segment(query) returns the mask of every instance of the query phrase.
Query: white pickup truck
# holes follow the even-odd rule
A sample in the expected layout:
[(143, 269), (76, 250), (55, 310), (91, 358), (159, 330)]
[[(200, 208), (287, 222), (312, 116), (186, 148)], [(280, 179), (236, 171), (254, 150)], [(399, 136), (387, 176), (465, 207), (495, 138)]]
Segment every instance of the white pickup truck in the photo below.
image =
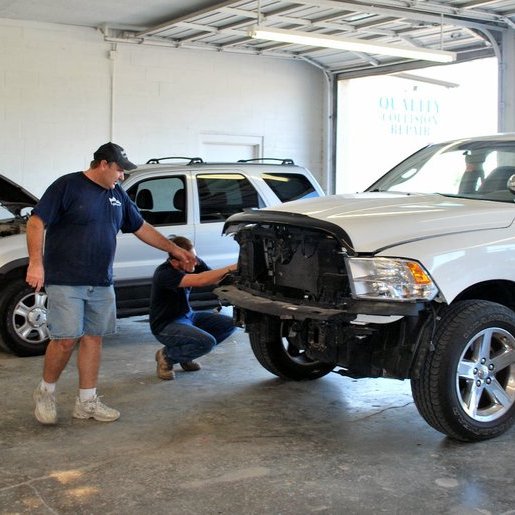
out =
[(452, 141), (427, 146), (399, 164), (362, 193), (289, 202), (278, 207), (237, 214), (226, 220), (225, 233), (233, 235), (240, 246), (239, 267), (233, 283), (215, 289), (220, 298), (236, 306), (235, 319), (248, 331), (253, 351), (262, 366), (281, 378), (299, 380), (320, 378), (333, 370), (345, 376), (410, 379), (413, 396), (419, 412), (432, 427), (457, 440), (470, 441), (492, 438), (507, 430), (515, 419), (515, 134)]

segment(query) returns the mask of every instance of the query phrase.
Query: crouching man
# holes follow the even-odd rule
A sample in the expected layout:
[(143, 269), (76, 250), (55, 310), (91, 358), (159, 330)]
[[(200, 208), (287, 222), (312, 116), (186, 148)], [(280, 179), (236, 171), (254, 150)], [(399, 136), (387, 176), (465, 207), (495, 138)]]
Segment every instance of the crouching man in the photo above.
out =
[[(236, 270), (237, 264), (213, 270), (201, 259), (197, 256), (197, 263), (193, 266), (177, 259), (171, 253), (168, 259), (155, 270), (152, 286), (150, 312), (150, 329), (158, 341), (164, 345), (155, 355), (157, 366), (157, 375), (160, 379), (167, 380), (175, 379), (173, 365), (178, 363), (186, 372), (197, 371), (202, 367), (194, 360), (210, 352), (214, 347), (232, 334), (236, 330), (231, 317), (212, 311), (192, 311), (189, 300), (191, 288), (216, 285), (229, 273)], [(170, 239), (175, 245), (196, 255), (192, 242), (184, 237), (178, 236)]]

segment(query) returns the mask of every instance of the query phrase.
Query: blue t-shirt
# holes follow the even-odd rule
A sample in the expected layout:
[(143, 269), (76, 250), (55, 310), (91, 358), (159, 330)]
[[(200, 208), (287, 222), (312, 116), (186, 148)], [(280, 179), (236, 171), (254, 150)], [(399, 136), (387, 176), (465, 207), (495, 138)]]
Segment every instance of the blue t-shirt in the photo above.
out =
[[(149, 319), (151, 330), (153, 334), (159, 334), (170, 322), (187, 314), (191, 311), (189, 299), (191, 287), (178, 287), (186, 273), (181, 270), (174, 269), (168, 260), (156, 268), (153, 278), (151, 296)], [(200, 273), (211, 269), (203, 260), (197, 257), (197, 264), (193, 273)]]
[(125, 192), (118, 184), (112, 189), (106, 189), (92, 181), (82, 172), (75, 172), (62, 176), (50, 185), (32, 212), (44, 221), (46, 229), (44, 256), (45, 284), (108, 286), (113, 283), (113, 273), (112, 268), (116, 247), (116, 236), (118, 232), (135, 232), (142, 226), (143, 220), (137, 208)]

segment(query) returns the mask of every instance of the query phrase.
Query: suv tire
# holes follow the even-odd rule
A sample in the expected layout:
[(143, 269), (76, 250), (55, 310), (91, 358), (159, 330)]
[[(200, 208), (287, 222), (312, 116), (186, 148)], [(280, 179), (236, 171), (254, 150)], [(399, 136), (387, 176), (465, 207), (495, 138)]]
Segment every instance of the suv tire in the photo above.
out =
[(461, 441), (478, 441), (495, 437), (506, 431), (515, 422), (515, 393), (512, 386), (515, 380), (515, 313), (501, 304), (485, 301), (460, 301), (440, 312), (440, 319), (432, 340), (427, 341), (425, 347), (430, 349), (420, 366), (420, 376), (411, 380), (412, 393), (418, 410), (423, 417), (432, 427)]
[(19, 356), (32, 356), (44, 354), (49, 341), (49, 334), (46, 326), (47, 294), (43, 291), (36, 294), (33, 289), (27, 285), (24, 279), (16, 279), (7, 285), (0, 300), (0, 310), (3, 320), (0, 326), (1, 337), (6, 347)]
[(282, 330), (281, 324), (278, 318), (270, 316), (263, 316), (248, 326), (249, 337), (252, 350), (259, 363), (270, 372), (283, 379), (292, 380), (313, 380), (325, 376), (335, 368), (335, 364), (322, 362), (311, 359), (301, 350), (293, 344), (292, 340), (281, 336)]

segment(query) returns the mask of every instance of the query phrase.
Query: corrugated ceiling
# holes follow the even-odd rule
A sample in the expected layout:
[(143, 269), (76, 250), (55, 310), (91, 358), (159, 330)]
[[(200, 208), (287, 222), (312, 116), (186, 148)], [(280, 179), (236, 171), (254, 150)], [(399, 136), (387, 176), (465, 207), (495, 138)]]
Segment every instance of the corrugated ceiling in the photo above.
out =
[(421, 0), (377, 0), (373, 2), (328, 0), (247, 0), (215, 2), (197, 0), (166, 2), (159, 0), (105, 2), (101, 0), (91, 0), (85, 3), (72, 0), (68, 8), (63, 12), (62, 3), (55, 0), (41, 0), (37, 3), (14, 0), (0, 0), (0, 16), (69, 24), (100, 27), (106, 40), (114, 43), (143, 44), (265, 55), (279, 58), (303, 60), (334, 75), (354, 76), (381, 73), (391, 70), (418, 68), (429, 63), (393, 57), (258, 40), (248, 37), (248, 31), (254, 25), (285, 29), (343, 37), (349, 37), (389, 44), (453, 51), (458, 54), (458, 62), (496, 55), (496, 48), (503, 31), (515, 31), (515, 0), (457, 0), (443, 1)]

